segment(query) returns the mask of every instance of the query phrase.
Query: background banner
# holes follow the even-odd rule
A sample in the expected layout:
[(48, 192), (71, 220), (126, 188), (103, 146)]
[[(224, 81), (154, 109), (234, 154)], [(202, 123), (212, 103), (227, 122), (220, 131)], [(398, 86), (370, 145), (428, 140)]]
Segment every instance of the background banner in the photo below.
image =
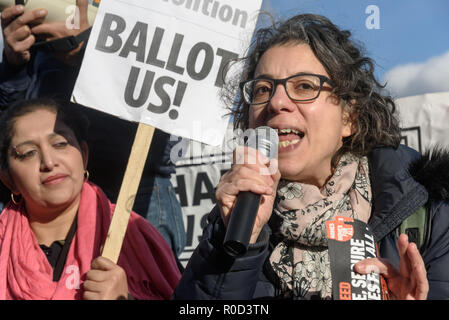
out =
[(403, 138), (402, 143), (403, 143), (421, 152), (423, 152), (431, 146), (439, 145), (449, 147), (449, 92), (443, 92), (441, 93), (434, 93), (414, 96), (397, 99), (396, 102), (400, 115)]

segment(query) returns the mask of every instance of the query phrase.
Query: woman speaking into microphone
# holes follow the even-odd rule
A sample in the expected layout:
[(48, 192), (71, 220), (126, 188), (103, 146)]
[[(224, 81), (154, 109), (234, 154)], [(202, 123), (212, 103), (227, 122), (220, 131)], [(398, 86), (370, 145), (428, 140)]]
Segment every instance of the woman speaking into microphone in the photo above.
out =
[[(243, 130), (265, 126), (273, 128), (279, 134), (278, 171), (265, 175), (268, 161), (253, 148), (241, 147), (236, 150), (236, 157), (244, 149), (245, 161), (235, 162), (216, 187), (217, 204), (210, 214), (202, 239), (190, 260), (175, 293), (176, 299), (246, 299), (269, 298), (310, 299), (335, 299), (333, 292), (326, 223), (340, 216), (359, 220), (369, 225), (379, 248), (379, 258), (366, 259), (356, 263), (352, 271), (361, 275), (376, 270), (384, 276), (392, 298), (405, 299), (447, 298), (449, 294), (449, 269), (441, 267), (449, 263), (447, 230), (449, 226), (447, 198), (430, 193), (430, 187), (411, 174), (410, 163), (420, 158), (419, 153), (400, 144), (401, 134), (393, 100), (381, 91), (382, 86), (375, 80), (372, 60), (364, 56), (350, 38), (350, 32), (341, 30), (324, 16), (303, 14), (259, 30), (246, 58), (238, 89), (229, 81), (227, 90), (240, 89), (240, 99), (233, 111), (234, 126)], [(262, 196), (250, 237), (248, 249), (243, 255), (229, 255), (222, 244), (238, 195), (246, 190)], [(430, 239), (422, 257), (415, 244), (397, 230), (398, 226), (426, 202), (434, 219)], [(415, 162), (414, 172), (424, 172)]]

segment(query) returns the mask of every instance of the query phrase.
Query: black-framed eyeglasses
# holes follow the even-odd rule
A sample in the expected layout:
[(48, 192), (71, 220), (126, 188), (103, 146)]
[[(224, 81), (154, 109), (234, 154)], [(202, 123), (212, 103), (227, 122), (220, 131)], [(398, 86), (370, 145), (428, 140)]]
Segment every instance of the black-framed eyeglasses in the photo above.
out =
[(240, 89), (245, 102), (250, 105), (266, 104), (272, 98), (275, 93), (276, 89), (279, 84), (283, 85), (289, 98), (294, 101), (301, 102), (314, 100), (319, 96), (325, 82), (326, 82), (333, 87), (335, 82), (323, 75), (305, 73), (301, 73), (282, 79), (260, 78), (244, 81), (240, 83)]

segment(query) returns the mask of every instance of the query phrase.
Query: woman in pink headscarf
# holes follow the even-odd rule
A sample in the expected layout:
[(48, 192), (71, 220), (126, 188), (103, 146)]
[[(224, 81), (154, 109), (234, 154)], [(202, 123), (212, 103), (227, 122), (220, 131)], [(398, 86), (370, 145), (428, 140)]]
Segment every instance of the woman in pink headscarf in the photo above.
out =
[(88, 149), (86, 142), (87, 124), (79, 115), (79, 108), (49, 100), (37, 99), (15, 103), (3, 114), (0, 125), (0, 150), (1, 180), (11, 191), (11, 201), (5, 208), (0, 216), (0, 299), (128, 299), (169, 299), (180, 277), (180, 273), (171, 250), (165, 240), (151, 224), (136, 214), (132, 213), (117, 264), (100, 256), (110, 223), (114, 207), (99, 187), (89, 182), (87, 169)]

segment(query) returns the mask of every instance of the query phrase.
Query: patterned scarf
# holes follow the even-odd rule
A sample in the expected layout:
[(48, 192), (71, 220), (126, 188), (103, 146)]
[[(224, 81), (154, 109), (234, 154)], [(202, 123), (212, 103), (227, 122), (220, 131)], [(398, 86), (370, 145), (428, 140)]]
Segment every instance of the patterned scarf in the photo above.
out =
[(337, 216), (351, 217), (365, 222), (369, 219), (371, 211), (371, 192), (367, 157), (358, 158), (348, 153), (341, 158), (333, 175), (321, 189), (313, 185), (281, 180), (278, 189), (278, 199), (274, 211), (281, 219), (280, 233), (283, 239), (274, 249), (270, 257), (270, 262), (274, 270), (280, 278), (282, 295), (295, 299), (310, 299), (314, 298), (327, 299), (332, 299), (332, 283), (325, 222), (333, 219)]

